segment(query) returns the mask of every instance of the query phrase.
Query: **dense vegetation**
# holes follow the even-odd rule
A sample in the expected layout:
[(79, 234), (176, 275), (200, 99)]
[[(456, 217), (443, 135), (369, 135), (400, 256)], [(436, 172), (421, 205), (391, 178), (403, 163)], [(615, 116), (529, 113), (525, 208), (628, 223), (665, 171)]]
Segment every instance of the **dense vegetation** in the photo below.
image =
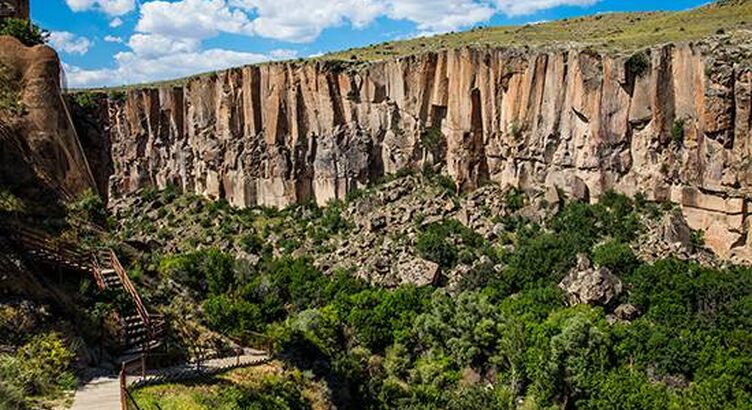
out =
[(135, 392), (135, 397), (141, 409), (154, 409), (169, 410), (203, 408), (263, 410), (294, 410), (310, 408), (311, 404), (325, 401), (325, 395), (322, 388), (299, 371), (278, 372), (274, 365), (265, 365), (260, 367), (235, 370), (216, 378), (211, 384), (191, 382), (170, 384), (148, 387)]
[(25, 19), (15, 18), (8, 18), (0, 20), (0, 35), (6, 35), (15, 37), (27, 46), (32, 46), (46, 43), (49, 36), (49, 33), (35, 24)]
[[(347, 408), (492, 409), (564, 407), (584, 409), (751, 408), (752, 340), (748, 330), (752, 324), (752, 270), (745, 268), (713, 269), (670, 258), (650, 264), (639, 261), (629, 245), (641, 231), (641, 218), (661, 213), (655, 206), (609, 193), (596, 206), (572, 201), (541, 226), (523, 217), (506, 217), (502, 222), (509, 232), (496, 242), (487, 240), (452, 219), (426, 225), (416, 240), (416, 251), (447, 270), (464, 259), (486, 258), (488, 266), (468, 275), (453, 293), (444, 288), (404, 286), (390, 290), (370, 285), (342, 271), (328, 278), (318, 271), (310, 259), (271, 252), (257, 235), (243, 237), (249, 249), (262, 255), (258, 264), (239, 259), (213, 248), (162, 257), (157, 267), (161, 276), (187, 286), (202, 306), (204, 322), (213, 329), (252, 344), (260, 332), (269, 336), (274, 352), (291, 367), (300, 369), (328, 385), (334, 402)], [(608, 323), (606, 316), (614, 306), (567, 306), (557, 285), (575, 263), (578, 252), (588, 254), (597, 265), (608, 267), (624, 281), (626, 289), (618, 302), (634, 304), (642, 314), (631, 322)], [(229, 409), (259, 390), (234, 392)], [(267, 408), (298, 408), (309, 404), (293, 400), (271, 405)], [(346, 228), (346, 220), (308, 225)], [(524, 205), (518, 194), (512, 192), (506, 199)], [(317, 218), (332, 218), (326, 209), (316, 212)]]
[[(71, 364), (75, 356), (73, 349), (64, 341), (58, 333), (52, 332), (35, 335), (29, 335), (21, 340), (14, 340), (15, 343), (21, 342), (20, 347), (14, 354), (6, 353), (0, 353), (0, 409), (18, 409), (47, 407), (41, 405), (44, 401), (61, 397), (64, 391), (75, 388), (77, 381), (75, 376), (71, 369)], [(7, 335), (18, 335), (17, 329), (6, 328), (17, 324), (18, 314), (8, 307), (0, 309), (0, 330)], [(0, 343), (11, 342), (2, 337)]]

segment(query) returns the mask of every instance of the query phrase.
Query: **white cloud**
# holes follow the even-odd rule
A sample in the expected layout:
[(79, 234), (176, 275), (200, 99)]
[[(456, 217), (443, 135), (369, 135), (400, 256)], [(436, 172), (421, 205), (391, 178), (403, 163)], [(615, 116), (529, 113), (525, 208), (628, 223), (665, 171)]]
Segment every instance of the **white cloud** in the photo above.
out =
[(316, 39), (324, 29), (344, 24), (348, 22), (357, 28), (362, 28), (371, 23), (377, 17), (385, 14), (387, 10), (386, 3), (381, 0), (333, 0), (317, 2), (313, 1), (287, 0), (230, 0), (231, 4), (252, 13), (255, 17), (251, 25), (254, 34), (265, 37), (292, 42), (310, 42)]
[(60, 32), (54, 31), (50, 33), (49, 42), (52, 47), (69, 54), (76, 54), (83, 55), (87, 53), (92, 44), (90, 40), (85, 37), (77, 36), (73, 33), (64, 31)]
[(601, 0), (496, 0), (496, 5), (498, 10), (506, 15), (513, 16), (528, 15), (543, 10), (561, 6), (590, 6), (599, 2)]
[(365, 27), (379, 17), (410, 21), (415, 23), (419, 31), (426, 33), (438, 33), (456, 30), (489, 20), (495, 13), (502, 13), (512, 16), (531, 14), (541, 10), (566, 5), (585, 6), (595, 4), (600, 0), (332, 0), (322, 1), (300, 0), (189, 0), (169, 1), (159, 0), (146, 3), (141, 8), (141, 18), (137, 26), (138, 31), (179, 37), (208, 38), (222, 32), (251, 36), (255, 35), (284, 41), (304, 43), (314, 41), (327, 28), (349, 24), (356, 28)]
[(241, 52), (219, 49), (170, 54), (146, 58), (133, 52), (125, 52), (119, 53), (115, 56), (116, 68), (110, 69), (86, 70), (76, 66), (64, 65), (69, 86), (75, 88), (84, 88), (121, 85), (174, 79), (184, 77), (198, 73), (218, 70), (277, 59), (274, 55)]
[(174, 54), (180, 54), (197, 52), (200, 48), (200, 40), (188, 38), (181, 39), (177, 39), (157, 34), (134, 34), (128, 42), (128, 45), (136, 55), (146, 58), (151, 58)]
[(112, 43), (120, 43), (122, 44), (124, 42), (122, 38), (117, 36), (108, 35), (104, 37), (104, 41)]
[(492, 6), (484, 2), (479, 3), (471, 0), (394, 0), (388, 2), (388, 17), (395, 19), (403, 19), (415, 22), (419, 30), (434, 34), (454, 30), (488, 20), (496, 12)]
[(128, 13), (134, 10), (136, 6), (135, 0), (65, 0), (69, 7), (76, 12), (94, 10), (100, 11), (111, 16), (120, 16)]
[(221, 32), (252, 35), (251, 21), (243, 11), (229, 8), (224, 0), (183, 0), (178, 2), (154, 1), (142, 5), (140, 19), (135, 30), (143, 33), (160, 34), (176, 38), (206, 38), (215, 36)]
[(296, 50), (286, 49), (275, 49), (277, 50), (272, 50), (269, 54), (272, 58), (282, 60), (286, 60), (293, 59), (298, 57), (298, 53)]
[[(252, 37), (257, 36), (290, 42), (302, 43), (315, 41), (326, 28), (347, 25), (362, 29), (381, 17), (413, 22), (422, 36), (461, 29), (488, 20), (497, 13), (513, 16), (534, 14), (538, 11), (559, 6), (589, 6), (601, 0), (147, 0), (140, 2), (140, 15), (133, 35), (127, 40), (113, 36), (106, 36), (104, 41), (124, 43), (131, 50), (115, 55), (115, 68), (98, 70), (86, 70), (76, 67), (68, 67), (70, 84), (76, 87), (98, 86), (164, 80), (214, 70), (274, 59), (289, 59), (297, 57), (297, 51), (283, 49), (262, 53), (237, 52), (216, 48), (204, 50), (201, 41), (226, 33)], [(113, 17), (110, 27), (116, 27), (124, 23), (118, 17), (135, 9), (137, 0), (65, 0), (74, 11), (99, 10)], [(78, 52), (89, 48), (81, 43), (69, 49)]]
[(116, 28), (122, 26), (123, 22), (123, 21), (121, 18), (117, 17), (110, 21), (109, 26), (112, 28)]

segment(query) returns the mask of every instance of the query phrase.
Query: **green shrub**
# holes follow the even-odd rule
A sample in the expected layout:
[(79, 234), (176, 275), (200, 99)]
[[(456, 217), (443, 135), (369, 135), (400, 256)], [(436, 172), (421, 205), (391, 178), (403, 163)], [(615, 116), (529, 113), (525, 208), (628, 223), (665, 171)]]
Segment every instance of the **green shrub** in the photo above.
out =
[(40, 28), (36, 25), (25, 19), (13, 18), (8, 18), (0, 20), (0, 35), (7, 35), (15, 37), (27, 46), (32, 46), (46, 43), (46, 42), (49, 37), (49, 33), (45, 30)]
[(505, 203), (507, 207), (511, 212), (515, 212), (523, 208), (525, 204), (526, 195), (525, 197), (525, 193), (515, 188), (511, 188), (504, 195)]
[(227, 255), (216, 249), (209, 249), (191, 253), (168, 256), (161, 259), (159, 269), (161, 274), (178, 282), (197, 292), (201, 296), (206, 296), (206, 292), (216, 295), (226, 292), (235, 285), (234, 260), (231, 256)]
[(95, 94), (87, 91), (82, 91), (74, 94), (74, 100), (78, 106), (84, 109), (89, 110), (96, 108), (98, 104), (97, 99)]
[[(485, 241), (480, 235), (453, 219), (430, 224), (424, 228), (418, 235), (416, 239), (416, 248), (421, 256), (426, 259), (434, 262), (445, 268), (451, 268), (455, 266), (459, 259), (461, 253), (465, 255), (464, 259), (473, 258), (471, 253), (469, 257), (467, 252), (481, 248), (485, 245)], [(459, 242), (460, 246), (455, 245), (454, 242)]]
[(61, 390), (75, 387), (75, 378), (70, 371), (70, 366), (75, 354), (71, 348), (66, 344), (58, 333), (52, 332), (35, 336), (18, 350), (15, 356), (5, 355), (0, 355), (0, 380), (5, 381), (5, 388), (10, 400), (17, 401), (19, 390), (26, 396), (48, 396), (58, 394)]
[(107, 225), (108, 214), (103, 199), (96, 193), (89, 189), (75, 202), (68, 205), (69, 212), (87, 221), (103, 226)]
[(445, 137), (441, 131), (441, 129), (437, 127), (430, 127), (423, 132), (420, 137), (420, 142), (423, 147), (430, 152), (434, 152), (442, 148), (445, 142)]
[(516, 142), (520, 140), (522, 136), (522, 128), (518, 122), (514, 121), (509, 126), (509, 135), (511, 136), (512, 140)]
[(685, 119), (676, 119), (673, 123), (671, 130), (671, 141), (677, 146), (682, 146), (684, 141), (685, 133)]
[(257, 331), (262, 330), (264, 321), (259, 307), (245, 300), (234, 300), (225, 295), (212, 296), (203, 302), (202, 307), (209, 326), (220, 333), (242, 338), (244, 333), (248, 331)]
[(386, 347), (392, 343), (404, 341), (411, 335), (413, 319), (423, 311), (428, 300), (425, 296), (432, 291), (427, 288), (417, 288), (413, 286), (399, 288), (393, 291), (375, 290), (367, 290), (354, 295), (350, 299), (350, 309), (346, 318), (348, 326), (353, 332), (356, 340), (362, 345), (375, 352), (383, 352)]
[(660, 384), (652, 383), (641, 373), (626, 369), (620, 369), (607, 373), (588, 398), (577, 402), (577, 408), (592, 410), (603, 409), (644, 410), (665, 410), (669, 401), (669, 396), (666, 388)]
[(23, 114), (25, 110), (25, 105), (21, 102), (20, 91), (21, 79), (13, 75), (11, 68), (0, 62), (0, 115), (5, 115), (11, 117), (17, 117)]
[(650, 67), (649, 55), (643, 51), (632, 55), (626, 62), (625, 64), (627, 71), (636, 77), (641, 77), (645, 75)]
[(593, 251), (593, 262), (598, 266), (602, 266), (608, 268), (614, 273), (621, 275), (629, 274), (639, 265), (639, 261), (632, 251), (629, 245), (616, 241), (611, 241), (598, 246)]

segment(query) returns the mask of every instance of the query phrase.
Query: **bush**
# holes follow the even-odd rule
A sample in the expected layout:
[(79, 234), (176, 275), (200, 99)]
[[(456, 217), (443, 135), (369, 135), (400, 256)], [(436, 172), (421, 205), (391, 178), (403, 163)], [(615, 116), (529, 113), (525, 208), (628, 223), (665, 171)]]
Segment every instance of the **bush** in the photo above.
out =
[(677, 146), (682, 146), (684, 141), (685, 131), (685, 119), (676, 119), (673, 124), (671, 130), (671, 141)]
[(88, 110), (95, 108), (98, 104), (97, 102), (96, 95), (90, 92), (82, 91), (74, 94), (74, 100), (77, 105), (82, 108)]
[(244, 300), (234, 300), (225, 295), (213, 296), (203, 302), (202, 307), (206, 318), (211, 328), (220, 333), (242, 338), (244, 333), (248, 331), (258, 331), (263, 329), (263, 318), (260, 309), (256, 305)]
[(7, 35), (15, 37), (27, 46), (32, 46), (46, 43), (49, 36), (48, 32), (27, 20), (16, 18), (7, 18), (0, 21), (0, 35)]
[(439, 149), (441, 149), (445, 142), (445, 137), (441, 131), (439, 127), (432, 127), (426, 129), (421, 135), (420, 142), (423, 147), (430, 152), (435, 152)]
[[(418, 235), (416, 242), (416, 248), (421, 256), (426, 259), (434, 262), (447, 269), (455, 266), (458, 261), (460, 255), (460, 251), (466, 250), (473, 251), (484, 246), (485, 242), (482, 237), (475, 232), (466, 227), (456, 220), (452, 219), (431, 224), (424, 228)], [(459, 242), (461, 246), (454, 245), (454, 242)]]
[[(73, 350), (66, 344), (58, 333), (52, 332), (36, 336), (18, 350), (15, 356), (5, 355), (0, 355), (0, 379), (4, 385), (0, 390), (0, 400), (18, 401), (20, 392), (25, 396), (49, 396), (58, 394), (62, 389), (70, 389), (75, 387), (75, 377), (69, 372), (71, 363), (75, 356)], [(3, 398), (4, 393), (7, 397)]]
[(505, 203), (507, 207), (511, 212), (515, 212), (523, 208), (525, 204), (525, 193), (515, 188), (512, 188), (505, 193)]
[(625, 275), (630, 273), (639, 265), (639, 261), (632, 251), (629, 245), (616, 241), (611, 241), (598, 246), (593, 251), (593, 261), (595, 265), (605, 267), (609, 269), (614, 273), (621, 275)]
[(24, 113), (25, 107), (21, 101), (19, 89), (20, 85), (20, 79), (13, 75), (11, 68), (0, 62), (0, 115), (6, 115), (12, 117), (16, 117), (21, 115)]
[(226, 292), (235, 285), (234, 260), (231, 256), (227, 255), (216, 249), (210, 249), (186, 254), (167, 256), (160, 261), (159, 269), (160, 273), (182, 284), (195, 291), (201, 296), (206, 296), (206, 293), (216, 295)]
[(75, 215), (85, 220), (104, 227), (107, 225), (108, 214), (103, 199), (96, 193), (89, 189), (83, 194), (81, 198), (77, 201), (69, 205), (69, 211)]
[(417, 288), (413, 286), (399, 288), (393, 291), (375, 290), (367, 290), (354, 295), (350, 299), (350, 309), (345, 320), (359, 343), (375, 352), (383, 352), (387, 346), (395, 342), (401, 342), (408, 338), (412, 332), (413, 319), (424, 310), (428, 301), (425, 296), (432, 290), (425, 288)]
[(628, 72), (632, 74), (636, 77), (641, 77), (645, 75), (650, 67), (650, 62), (648, 54), (645, 52), (638, 52), (630, 57), (626, 62), (626, 67)]

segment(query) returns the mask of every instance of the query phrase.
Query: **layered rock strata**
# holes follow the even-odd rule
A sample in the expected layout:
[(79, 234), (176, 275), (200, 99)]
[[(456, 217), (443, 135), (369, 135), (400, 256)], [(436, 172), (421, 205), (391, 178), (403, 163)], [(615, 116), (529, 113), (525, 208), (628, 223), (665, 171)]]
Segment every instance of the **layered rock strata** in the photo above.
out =
[(322, 204), (389, 173), (426, 164), (438, 165), (463, 188), (473, 188), (486, 179), (528, 190), (554, 186), (592, 201), (609, 188), (631, 195), (642, 193), (652, 200), (680, 202), (690, 227), (704, 231), (707, 244), (723, 257), (749, 259), (750, 128), (752, 124), (752, 72), (749, 68), (748, 41), (725, 38), (694, 44), (664, 45), (630, 57), (612, 57), (584, 49), (533, 50), (461, 48), (386, 61), (350, 70), (329, 62), (281, 63), (233, 69), (189, 80), (185, 86), (128, 91), (125, 96), (107, 98), (108, 109), (99, 117), (110, 146), (115, 172), (110, 178), (110, 194), (117, 197), (147, 186), (176, 185), (184, 190), (215, 198), (225, 198), (235, 206), (280, 206), (311, 199)]

